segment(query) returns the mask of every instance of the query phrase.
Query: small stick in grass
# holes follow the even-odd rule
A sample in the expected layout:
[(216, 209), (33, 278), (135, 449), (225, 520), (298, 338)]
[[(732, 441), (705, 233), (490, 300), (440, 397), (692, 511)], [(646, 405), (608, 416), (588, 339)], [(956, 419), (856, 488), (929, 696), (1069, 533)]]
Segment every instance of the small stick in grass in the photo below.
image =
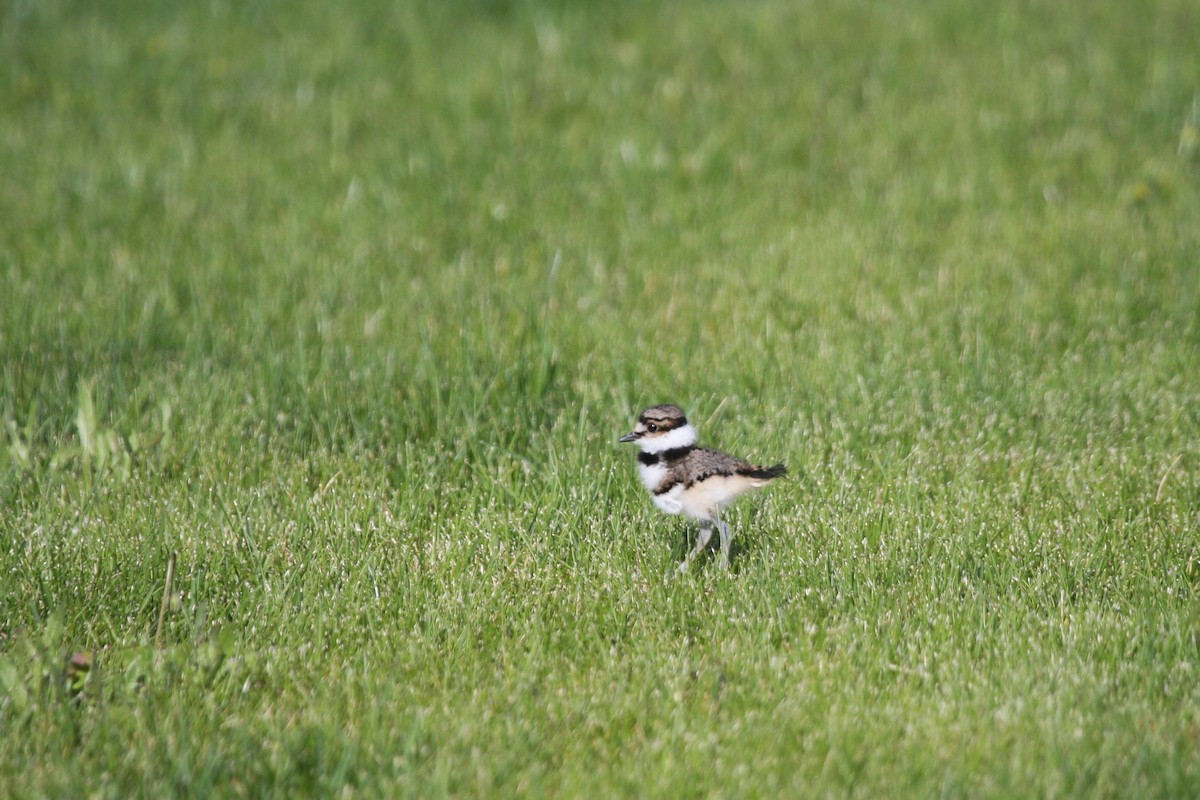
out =
[(1183, 453), (1180, 453), (1172, 462), (1163, 475), (1157, 487), (1155, 498), (1155, 503), (1160, 502), (1165, 485), (1169, 476), (1183, 457)]
[(166, 614), (170, 603), (172, 591), (176, 559), (176, 553), (173, 552), (169, 557), (163, 596), (160, 608), (157, 625), (155, 639), (155, 648), (159, 647)]

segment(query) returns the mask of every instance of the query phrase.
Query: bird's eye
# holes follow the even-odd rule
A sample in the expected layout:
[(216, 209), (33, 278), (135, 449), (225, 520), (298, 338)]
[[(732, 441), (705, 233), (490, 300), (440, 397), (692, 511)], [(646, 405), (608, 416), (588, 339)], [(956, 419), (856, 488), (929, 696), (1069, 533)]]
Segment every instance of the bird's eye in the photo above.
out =
[(658, 431), (658, 426), (654, 423), (648, 423), (647, 426), (647, 430), (652, 433)]

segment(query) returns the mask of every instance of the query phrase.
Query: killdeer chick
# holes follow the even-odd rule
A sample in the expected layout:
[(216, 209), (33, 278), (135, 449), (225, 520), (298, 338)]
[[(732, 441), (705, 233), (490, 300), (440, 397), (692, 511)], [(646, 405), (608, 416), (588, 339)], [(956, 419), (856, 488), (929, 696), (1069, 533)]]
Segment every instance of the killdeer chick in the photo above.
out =
[(721, 548), (720, 564), (724, 569), (729, 567), (731, 534), (728, 525), (719, 518), (719, 510), (748, 491), (764, 486), (787, 473), (783, 463), (768, 467), (758, 466), (714, 450), (697, 447), (697, 431), (678, 406), (667, 404), (650, 407), (643, 411), (634, 430), (619, 439), (622, 443), (637, 442), (639, 475), (656, 507), (667, 514), (682, 514), (701, 523), (696, 545), (679, 566), (679, 573), (687, 572), (693, 559), (707, 547), (715, 527), (719, 531)]

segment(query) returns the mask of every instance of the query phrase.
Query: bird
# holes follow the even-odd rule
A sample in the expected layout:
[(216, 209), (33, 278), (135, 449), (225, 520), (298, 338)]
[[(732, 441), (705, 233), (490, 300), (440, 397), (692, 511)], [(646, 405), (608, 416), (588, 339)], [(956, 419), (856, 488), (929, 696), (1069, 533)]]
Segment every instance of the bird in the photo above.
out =
[(705, 550), (715, 529), (719, 531), (721, 551), (719, 564), (724, 569), (729, 569), (731, 534), (728, 524), (720, 519), (720, 510), (745, 493), (765, 486), (788, 473), (785, 465), (759, 466), (715, 450), (697, 446), (698, 432), (678, 405), (664, 404), (650, 407), (641, 412), (634, 430), (618, 439), (622, 443), (635, 443), (638, 448), (637, 463), (639, 475), (655, 506), (668, 515), (682, 514), (700, 523), (696, 545), (677, 568), (678, 573), (687, 573), (694, 559)]

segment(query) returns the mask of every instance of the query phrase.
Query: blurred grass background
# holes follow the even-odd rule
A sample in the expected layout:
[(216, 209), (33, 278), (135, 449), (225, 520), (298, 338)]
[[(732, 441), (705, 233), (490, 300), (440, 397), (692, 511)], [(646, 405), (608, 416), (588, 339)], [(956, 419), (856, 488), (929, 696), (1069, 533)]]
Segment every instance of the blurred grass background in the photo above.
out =
[[(0, 7), (0, 719), (0, 777), (16, 796), (585, 794), (871, 796), (1196, 795), (1199, 385), (1200, 10), (1180, 0), (1136, 4), (775, 2), (719, 3), (416, 2), (139, 4), (13, 1)], [(709, 443), (765, 461), (787, 460), (795, 478), (735, 510), (735, 574), (662, 580), (686, 547), (686, 526), (654, 514), (617, 439), (651, 402), (684, 404)], [(157, 623), (170, 553), (179, 559), (162, 630)]]

